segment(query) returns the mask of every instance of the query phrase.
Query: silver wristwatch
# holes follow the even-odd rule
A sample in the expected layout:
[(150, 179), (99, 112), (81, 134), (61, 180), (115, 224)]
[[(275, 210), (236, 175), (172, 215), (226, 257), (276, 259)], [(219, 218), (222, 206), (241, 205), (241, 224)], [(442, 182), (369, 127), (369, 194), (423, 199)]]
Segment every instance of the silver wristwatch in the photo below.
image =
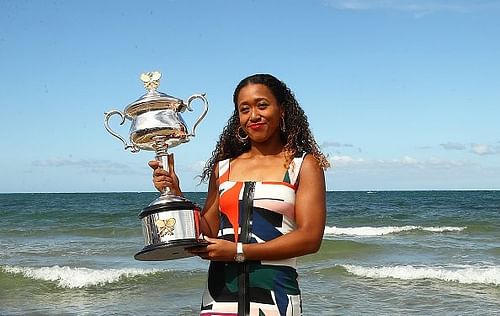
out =
[(238, 242), (237, 245), (237, 251), (235, 256), (234, 259), (236, 262), (241, 263), (245, 261), (245, 257), (243, 251), (243, 244), (240, 242)]

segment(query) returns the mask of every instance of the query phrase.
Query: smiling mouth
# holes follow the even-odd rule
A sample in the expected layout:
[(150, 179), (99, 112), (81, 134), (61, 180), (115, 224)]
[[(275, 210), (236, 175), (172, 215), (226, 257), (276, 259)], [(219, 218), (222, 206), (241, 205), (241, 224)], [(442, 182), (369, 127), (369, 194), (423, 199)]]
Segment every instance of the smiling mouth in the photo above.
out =
[(264, 123), (258, 123), (254, 124), (248, 125), (248, 128), (253, 129), (258, 129), (264, 126), (266, 124)]

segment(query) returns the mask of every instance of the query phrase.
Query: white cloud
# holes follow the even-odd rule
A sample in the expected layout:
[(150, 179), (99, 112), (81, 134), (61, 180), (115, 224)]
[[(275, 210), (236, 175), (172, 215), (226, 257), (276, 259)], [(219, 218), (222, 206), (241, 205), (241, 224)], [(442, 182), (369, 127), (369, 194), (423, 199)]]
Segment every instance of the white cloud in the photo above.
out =
[(460, 143), (454, 142), (449, 142), (440, 144), (441, 147), (446, 150), (466, 150), (468, 147), (470, 152), (481, 156), (488, 155), (500, 154), (500, 145), (495, 144), (477, 143), (470, 144), (468, 145)]
[(407, 156), (404, 157), (400, 160), (401, 164), (406, 165), (417, 165), (418, 163), (418, 161), (414, 158)]
[(444, 0), (361, 0), (325, 0), (326, 5), (330, 6), (336, 9), (345, 10), (377, 10), (381, 9), (388, 10), (406, 11), (421, 14), (446, 11), (451, 12), (467, 12), (477, 10), (483, 10), (500, 9), (500, 4), (496, 1), (483, 0), (479, 1), (461, 0), (450, 1)]
[(471, 144), (471, 151), (476, 154), (483, 156), (483, 155), (487, 155), (500, 154), (500, 146), (495, 146), (487, 144)]
[(330, 159), (330, 163), (335, 167), (349, 167), (355, 165), (362, 165), (366, 163), (366, 161), (362, 158), (354, 158), (350, 156), (346, 155), (333, 155)]
[(436, 168), (445, 169), (449, 169), (459, 167), (469, 166), (473, 166), (474, 164), (466, 160), (453, 160), (437, 158), (434, 157), (427, 160), (423, 163), (426, 166)]
[(463, 143), (452, 142), (448, 142), (446, 143), (440, 144), (440, 146), (447, 150), (462, 150), (466, 149), (466, 145), (462, 144)]
[(479, 155), (485, 155), (491, 153), (491, 151), (490, 147), (486, 144), (473, 144), (471, 147), (472, 152), (473, 152)]
[(82, 159), (48, 159), (44, 160), (37, 160), (32, 162), (32, 166), (36, 167), (47, 168), (75, 167), (86, 171), (98, 173), (119, 174), (129, 174), (137, 172), (125, 164), (107, 160)]
[(422, 146), (416, 147), (419, 149), (424, 150), (428, 150), (433, 148), (432, 146), (424, 145), (426, 146)]
[(349, 144), (332, 141), (325, 141), (327, 142), (323, 142), (320, 147), (323, 149), (330, 147), (354, 147), (354, 145), (353, 144)]
[(401, 158), (387, 160), (381, 159), (376, 160), (372, 159), (357, 158), (346, 155), (335, 155), (329, 158), (333, 168), (330, 170), (341, 169), (345, 170), (353, 168), (376, 169), (404, 168), (421, 169), (437, 169), (435, 168), (443, 169), (447, 169), (471, 165), (473, 164), (469, 161), (449, 160), (437, 158), (431, 158), (424, 160), (419, 160), (410, 156), (404, 156)]

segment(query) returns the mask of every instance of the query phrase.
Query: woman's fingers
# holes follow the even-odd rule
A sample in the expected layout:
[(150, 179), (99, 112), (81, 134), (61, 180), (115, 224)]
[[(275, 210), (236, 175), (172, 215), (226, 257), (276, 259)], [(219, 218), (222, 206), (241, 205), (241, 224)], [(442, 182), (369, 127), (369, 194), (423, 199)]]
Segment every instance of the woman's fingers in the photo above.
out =
[(186, 248), (186, 250), (192, 254), (200, 257), (200, 258), (208, 260), (209, 259), (207, 247), (199, 247), (195, 246), (195, 247)]
[(236, 244), (232, 242), (225, 240), (214, 238), (203, 237), (210, 243), (204, 247), (194, 247), (186, 249), (191, 253), (200, 257), (204, 259), (215, 261), (233, 261), (236, 249)]
[(148, 165), (154, 170), (156, 170), (160, 165), (159, 161), (155, 160), (152, 160), (148, 162)]
[(168, 166), (170, 173), (175, 174), (174, 163), (174, 159), (173, 154), (169, 154), (168, 157)]
[(154, 176), (170, 176), (168, 172), (162, 168), (158, 168), (154, 170), (153, 173)]
[(169, 154), (167, 158), (167, 164), (168, 162), (167, 170), (164, 169), (160, 161), (156, 160), (149, 161), (148, 164), (153, 170), (153, 184), (157, 190), (162, 191), (168, 186), (174, 194), (178, 195), (182, 195), (180, 188), (179, 180), (175, 172), (174, 165), (174, 159), (172, 154)]

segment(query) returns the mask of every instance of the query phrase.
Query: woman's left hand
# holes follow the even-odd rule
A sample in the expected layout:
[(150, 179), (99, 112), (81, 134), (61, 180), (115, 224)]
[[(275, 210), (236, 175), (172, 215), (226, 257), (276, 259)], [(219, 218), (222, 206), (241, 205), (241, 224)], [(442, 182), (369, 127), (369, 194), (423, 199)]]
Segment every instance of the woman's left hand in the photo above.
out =
[(186, 249), (191, 253), (198, 256), (203, 259), (207, 260), (216, 261), (233, 261), (236, 254), (236, 243), (222, 239), (212, 238), (205, 236), (204, 239), (210, 243), (205, 247), (199, 247)]

